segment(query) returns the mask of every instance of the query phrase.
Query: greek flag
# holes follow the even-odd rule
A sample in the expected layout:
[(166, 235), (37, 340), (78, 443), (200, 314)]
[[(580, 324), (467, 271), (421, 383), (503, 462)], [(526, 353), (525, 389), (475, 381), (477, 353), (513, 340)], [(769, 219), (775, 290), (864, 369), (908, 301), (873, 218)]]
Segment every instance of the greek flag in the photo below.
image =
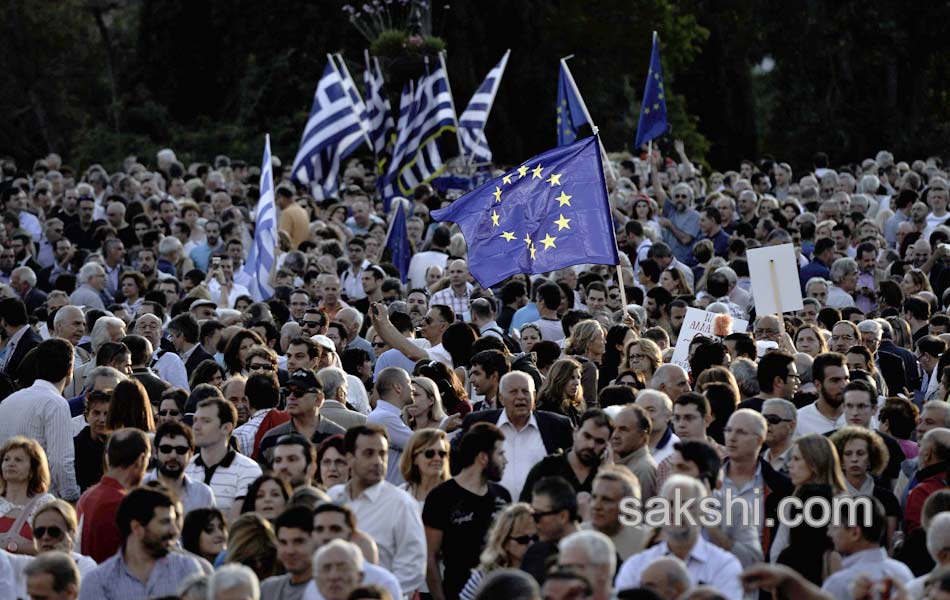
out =
[(249, 290), (254, 301), (264, 301), (273, 297), (273, 289), (269, 284), (271, 272), (274, 265), (277, 242), (277, 210), (275, 198), (269, 133), (265, 138), (265, 146), (261, 170), (260, 185), (260, 194), (255, 213), (255, 235), (244, 270), (250, 277)]
[(383, 76), (378, 61), (374, 56), (371, 60), (367, 51), (365, 55), (366, 67), (364, 75), (366, 106), (368, 113), (368, 126), (367, 130), (373, 150), (379, 165), (387, 146), (389, 133), (393, 130), (394, 124), (389, 100), (385, 93)]
[(358, 114), (346, 89), (342, 77), (331, 59), (328, 63), (316, 89), (311, 110), (290, 175), (294, 181), (309, 186), (314, 197), (319, 200), (338, 195), (339, 174), (342, 161), (363, 143), (365, 136)]
[(415, 87), (411, 102), (407, 105), (406, 90), (403, 91), (399, 119), (400, 125), (392, 160), (387, 171), (384, 199), (388, 200), (398, 195), (407, 196), (419, 185), (435, 178), (444, 168), (437, 142), (443, 132), (457, 130), (457, 120), (444, 65), (440, 64), (434, 71), (423, 77)]
[(492, 155), (484, 130), (494, 100), (510, 54), (509, 49), (497, 65), (489, 72), (485, 80), (472, 97), (466, 109), (459, 118), (459, 135), (462, 147), (463, 156), (476, 163), (491, 163)]
[(337, 54), (334, 56), (338, 65), (338, 70), (343, 81), (343, 86), (351, 100), (353, 108), (359, 118), (363, 130), (368, 133), (370, 129), (370, 120), (367, 107), (360, 95), (358, 90), (341, 55)]

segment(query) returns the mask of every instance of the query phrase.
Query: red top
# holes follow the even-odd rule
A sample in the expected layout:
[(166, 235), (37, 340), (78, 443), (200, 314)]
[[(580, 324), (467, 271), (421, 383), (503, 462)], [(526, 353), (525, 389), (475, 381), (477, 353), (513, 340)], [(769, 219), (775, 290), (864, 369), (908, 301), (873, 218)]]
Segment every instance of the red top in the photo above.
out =
[(906, 535), (921, 525), (921, 520), (923, 505), (926, 499), (932, 494), (937, 491), (948, 487), (947, 473), (942, 471), (926, 476), (915, 486), (910, 491), (907, 498), (904, 516), (905, 520), (904, 530)]
[(81, 554), (89, 556), (97, 562), (101, 563), (115, 554), (121, 546), (121, 539), (115, 518), (119, 504), (128, 492), (117, 480), (104, 475), (99, 483), (88, 489), (80, 498), (77, 509), (81, 539)]
[(289, 421), (291, 417), (289, 413), (285, 411), (280, 411), (275, 409), (268, 412), (260, 424), (254, 439), (254, 446), (251, 455), (252, 459), (257, 460), (259, 456), (260, 445), (264, 435), (274, 428)]

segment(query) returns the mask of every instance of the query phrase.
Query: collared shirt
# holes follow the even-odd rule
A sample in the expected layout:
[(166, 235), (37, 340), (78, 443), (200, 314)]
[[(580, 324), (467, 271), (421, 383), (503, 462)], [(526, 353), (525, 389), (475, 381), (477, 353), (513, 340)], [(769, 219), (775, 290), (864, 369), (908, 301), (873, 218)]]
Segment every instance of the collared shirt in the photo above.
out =
[(362, 286), (362, 275), (365, 270), (373, 264), (365, 258), (355, 274), (351, 268), (347, 268), (341, 276), (341, 290), (350, 303), (367, 297)]
[(249, 289), (238, 281), (238, 273), (234, 272), (234, 278), (228, 296), (223, 304), (221, 299), (222, 285), (213, 277), (208, 284), (208, 289), (211, 295), (211, 299), (220, 307), (233, 308), (238, 297), (245, 295), (250, 295)]
[(396, 406), (380, 398), (377, 402), (376, 408), (367, 416), (367, 424), (376, 424), (385, 427), (389, 435), (389, 445), (388, 464), (386, 480), (396, 485), (404, 482), (399, 466), (400, 458), (410, 439), (412, 431), (402, 419), (402, 413)]
[(695, 209), (687, 208), (681, 212), (676, 209), (675, 203), (669, 198), (664, 205), (663, 216), (670, 220), (673, 226), (681, 232), (690, 236), (689, 242), (684, 244), (674, 235), (671, 228), (662, 228), (662, 238), (670, 247), (674, 255), (679, 261), (687, 264), (693, 261), (692, 248), (701, 231), (699, 227), (700, 215)]
[(823, 414), (817, 409), (817, 401), (798, 410), (797, 417), (797, 428), (795, 432), (795, 438), (812, 433), (823, 434), (833, 430), (836, 430), (846, 425), (846, 419), (843, 411), (836, 419), (830, 419)]
[(638, 449), (625, 456), (617, 456), (615, 459), (616, 464), (625, 466), (630, 471), (638, 478), (641, 488), (641, 497), (644, 501), (656, 495), (656, 474), (657, 464), (651, 455), (648, 444), (645, 444)]
[(130, 572), (123, 556), (123, 552), (119, 551), (83, 578), (79, 600), (125, 600), (133, 598), (149, 598), (174, 595), (183, 579), (194, 573), (203, 572), (200, 562), (191, 555), (178, 552), (172, 552), (155, 562), (147, 581), (143, 582)]
[[(389, 591), (391, 597), (395, 600), (403, 598), (402, 588), (400, 587), (400, 583), (392, 573), (386, 569), (374, 564), (368, 562), (364, 562), (364, 570), (361, 585), (377, 585)], [(303, 593), (302, 600), (325, 600), (317, 587), (315, 580), (311, 580), (304, 589)], [(262, 599), (268, 597), (262, 595)]]
[(151, 367), (158, 374), (159, 378), (167, 382), (173, 387), (180, 387), (186, 391), (190, 391), (186, 369), (183, 361), (178, 355), (172, 352), (166, 352), (162, 353), (159, 349), (153, 355), (154, 360)]
[(651, 446), (650, 450), (655, 462), (659, 465), (664, 460), (672, 454), (675, 444), (679, 442), (680, 440), (677, 435), (673, 432), (671, 427), (667, 427), (667, 431), (657, 444), (655, 448)]
[(536, 417), (533, 413), (524, 427), (520, 431), (510, 421), (506, 411), (502, 410), (496, 425), (503, 431), (505, 438), (503, 444), (508, 462), (500, 482), (509, 492), (513, 498), (519, 498), (528, 475), (532, 467), (545, 457), (547, 453), (538, 425)]
[(36, 440), (46, 452), (51, 474), (50, 492), (56, 496), (71, 502), (76, 501), (81, 493), (75, 477), (75, 457), (70, 410), (67, 402), (53, 384), (43, 379), (37, 379), (32, 386), (13, 393), (0, 403), (0, 440), (6, 440), (17, 435), (22, 435)]
[(436, 292), (432, 296), (429, 305), (444, 305), (449, 306), (453, 310), (457, 317), (461, 316), (462, 321), (467, 322), (471, 320), (470, 307), (471, 299), (471, 295), (473, 288), (472, 284), (466, 283), (465, 291), (462, 295), (457, 294), (451, 286)]
[(260, 409), (243, 424), (235, 429), (232, 434), (236, 439), (238, 443), (238, 449), (246, 456), (251, 456), (254, 450), (254, 441), (263, 420), (272, 409)]
[(105, 280), (105, 289), (110, 295), (114, 295), (119, 288), (119, 280), (120, 272), (122, 269), (122, 264), (121, 262), (110, 268), (107, 263), (103, 265), (106, 277)]
[(782, 474), (788, 477), (788, 462), (789, 462), (793, 445), (790, 445), (783, 453), (773, 458), (771, 449), (766, 449), (762, 456), (763, 459), (771, 465), (773, 469)]
[(842, 559), (841, 569), (830, 576), (822, 586), (822, 590), (841, 600), (850, 600), (853, 596), (851, 587), (855, 579), (860, 575), (866, 576), (874, 583), (889, 578), (904, 584), (914, 579), (914, 575), (906, 565), (896, 560), (888, 558), (886, 551), (881, 546), (853, 553)]
[[(200, 481), (195, 480), (183, 474), (182, 477), (182, 492), (180, 499), (182, 503), (185, 515), (195, 509), (208, 508), (213, 508), (216, 506), (214, 494), (212, 488)], [(145, 482), (158, 481), (157, 469), (148, 473), (144, 479)]]
[[(739, 579), (742, 569), (740, 562), (733, 554), (717, 547), (699, 535), (685, 562), (686, 567), (694, 586), (707, 585), (715, 589), (731, 600), (737, 600), (743, 598), (743, 591)], [(621, 591), (639, 586), (641, 573), (654, 559), (673, 555), (665, 541), (632, 556), (623, 563), (615, 580), (615, 590)]]
[[(723, 467), (722, 486), (713, 492), (714, 497), (720, 500), (721, 511), (729, 510), (728, 518), (724, 513), (722, 530), (734, 543), (730, 551), (739, 559), (744, 568), (763, 560), (761, 529), (764, 523), (765, 504), (764, 500), (766, 485), (763, 478), (761, 464), (757, 462), (755, 474), (752, 479), (739, 486), (728, 476), (728, 468)], [(731, 499), (727, 499), (727, 489)], [(741, 499), (742, 503), (735, 500)]]
[(358, 497), (352, 498), (347, 484), (339, 484), (328, 490), (328, 494), (335, 503), (347, 505), (353, 510), (360, 528), (376, 541), (379, 552), (379, 565), (388, 570), (396, 577), (402, 590), (411, 594), (425, 582), (427, 550), (423, 524), (417, 501), (407, 493), (386, 481), (380, 482), (362, 491)]
[(185, 474), (197, 480), (202, 481), (212, 489), (218, 508), (227, 513), (235, 501), (243, 498), (247, 493), (248, 487), (262, 472), (261, 467), (253, 460), (230, 449), (219, 464), (211, 466), (206, 466), (200, 453), (196, 455), (185, 469)]
[(29, 325), (24, 325), (10, 338), (4, 349), (4, 353), (3, 358), (0, 362), (0, 371), (5, 371), (7, 366), (16, 350), (16, 346), (23, 337), (29, 328)]
[(851, 294), (832, 284), (829, 288), (827, 298), (825, 305), (829, 307), (840, 309), (850, 307), (855, 305), (855, 301)]
[(122, 541), (115, 517), (115, 512), (128, 491), (120, 482), (110, 476), (103, 476), (98, 483), (87, 490), (82, 496), (77, 506), (77, 516), (79, 520), (79, 533), (75, 544), (81, 553), (89, 556), (98, 562), (103, 562), (121, 548)]

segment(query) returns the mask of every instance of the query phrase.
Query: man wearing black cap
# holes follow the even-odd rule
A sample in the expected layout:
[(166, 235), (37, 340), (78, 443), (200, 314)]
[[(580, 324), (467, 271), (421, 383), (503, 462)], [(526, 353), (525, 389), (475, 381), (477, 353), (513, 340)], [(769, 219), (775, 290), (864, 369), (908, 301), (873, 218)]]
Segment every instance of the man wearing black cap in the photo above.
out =
[(307, 369), (298, 369), (291, 374), (284, 390), (287, 411), (291, 416), (291, 420), (268, 431), (262, 439), (259, 450), (259, 459), (269, 464), (272, 458), (273, 447), (281, 436), (290, 433), (298, 433), (311, 440), (315, 445), (319, 445), (326, 438), (336, 434), (343, 434), (347, 431), (340, 425), (320, 416), (320, 408), (324, 400), (323, 389), (313, 370)]

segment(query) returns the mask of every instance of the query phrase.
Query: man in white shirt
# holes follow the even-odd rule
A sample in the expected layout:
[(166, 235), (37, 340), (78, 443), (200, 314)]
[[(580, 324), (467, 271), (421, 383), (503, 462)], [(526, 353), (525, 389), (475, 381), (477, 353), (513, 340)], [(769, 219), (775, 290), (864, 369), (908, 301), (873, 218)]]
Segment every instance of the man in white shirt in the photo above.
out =
[(678, 517), (662, 527), (663, 542), (634, 555), (623, 563), (615, 580), (615, 588), (620, 591), (638, 587), (643, 570), (656, 559), (672, 555), (684, 562), (694, 585), (710, 585), (727, 598), (736, 599), (744, 597), (739, 578), (742, 568), (738, 559), (732, 554), (705, 540), (701, 534), (699, 504), (708, 495), (705, 485), (697, 479), (675, 473), (664, 484), (659, 495), (675, 507), (674, 499), (679, 491), (678, 503), (684, 510), (672, 512)]
[[(833, 521), (827, 530), (837, 552), (843, 557), (840, 569), (825, 580), (822, 589), (837, 600), (851, 600), (854, 596), (852, 592), (853, 583), (859, 576), (863, 576), (875, 582), (888, 578), (906, 585), (915, 577), (905, 564), (888, 557), (887, 552), (880, 544), (885, 527), (885, 516), (883, 507), (876, 498), (865, 496), (860, 498), (863, 502), (840, 506), (839, 522)], [(871, 521), (870, 526), (863, 525), (869, 510)], [(851, 518), (856, 525), (852, 527), (848, 526)]]
[(70, 502), (75, 502), (80, 497), (80, 489), (75, 478), (75, 455), (69, 406), (62, 394), (65, 385), (72, 379), (73, 361), (73, 347), (67, 340), (53, 338), (40, 343), (35, 349), (44, 362), (39, 374), (32, 386), (13, 393), (0, 403), (0, 440), (9, 440), (12, 436), (22, 435), (36, 440), (43, 448), (48, 458), (51, 478), (50, 493)]
[(818, 355), (813, 362), (812, 373), (819, 397), (814, 403), (805, 406), (798, 410), (796, 437), (813, 433), (824, 434), (844, 426), (846, 422), (843, 405), (845, 388), (849, 382), (849, 372), (843, 355), (830, 352)]
[(347, 505), (356, 515), (359, 528), (375, 539), (379, 552), (379, 565), (395, 574), (404, 593), (413, 594), (425, 581), (427, 550), (423, 524), (417, 501), (407, 493), (384, 480), (388, 460), (389, 444), (386, 430), (378, 425), (367, 424), (349, 429), (345, 436), (344, 446), (350, 466), (350, 481), (333, 487), (327, 492), (334, 502)]
[(208, 274), (208, 289), (217, 305), (222, 308), (233, 308), (237, 298), (242, 295), (250, 295), (248, 288), (235, 281), (234, 272), (234, 264), (230, 256), (221, 256), (216, 258), (220, 261), (217, 267), (212, 266)]
[(373, 263), (366, 259), (366, 241), (358, 236), (348, 241), (347, 250), (350, 266), (341, 274), (341, 291), (347, 302), (352, 303), (366, 297), (362, 282), (362, 272)]
[(836, 260), (831, 266), (830, 275), (833, 284), (829, 289), (828, 296), (825, 302), (826, 306), (840, 309), (854, 306), (855, 302), (852, 295), (856, 290), (859, 270), (857, 263), (853, 258), (845, 257)]
[(151, 368), (158, 373), (160, 378), (175, 387), (180, 387), (186, 390), (190, 390), (185, 364), (176, 353), (163, 351), (161, 349), (162, 323), (158, 316), (152, 313), (143, 313), (136, 319), (133, 333), (148, 339), (154, 351)]
[(642, 391), (637, 395), (635, 403), (645, 409), (652, 421), (652, 426), (648, 442), (650, 454), (657, 465), (672, 454), (675, 444), (679, 442), (679, 438), (672, 430), (670, 423), (673, 407), (672, 401), (668, 395), (661, 391), (647, 389)]

